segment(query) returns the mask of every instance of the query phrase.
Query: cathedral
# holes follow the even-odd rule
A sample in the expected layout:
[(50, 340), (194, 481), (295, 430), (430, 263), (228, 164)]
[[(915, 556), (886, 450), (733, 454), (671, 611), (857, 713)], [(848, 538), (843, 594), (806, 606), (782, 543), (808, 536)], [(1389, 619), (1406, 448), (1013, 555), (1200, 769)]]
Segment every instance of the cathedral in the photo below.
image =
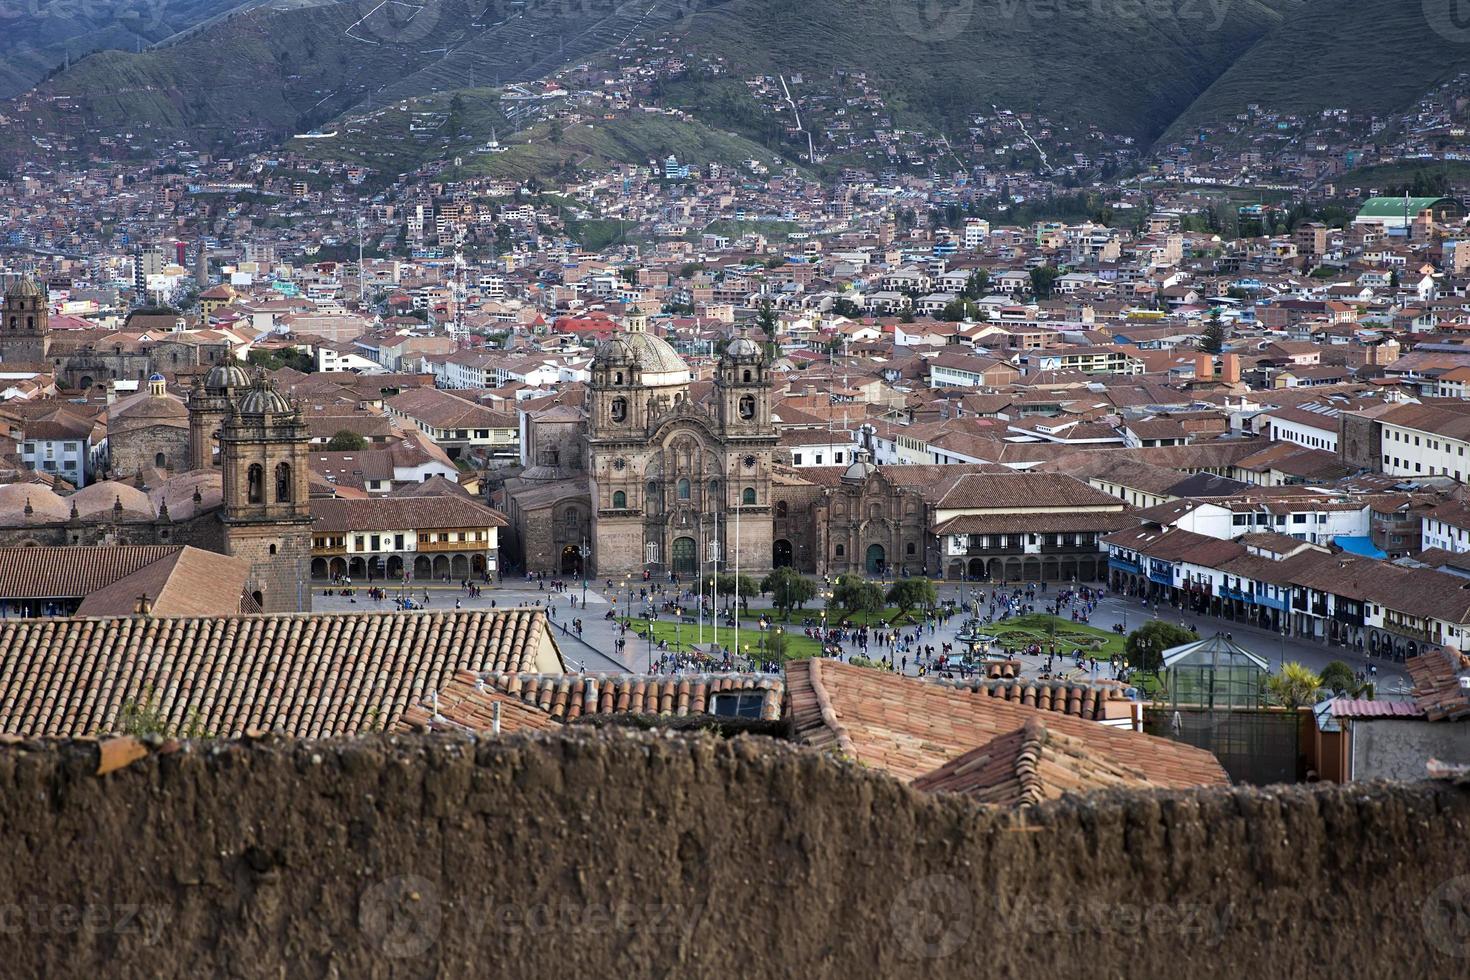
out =
[(41, 365), (46, 362), (50, 347), (49, 306), (43, 290), (31, 277), (22, 277), (7, 287), (0, 308), (0, 362), (11, 364)]
[(772, 566), (771, 468), (777, 438), (772, 419), (772, 379), (761, 347), (743, 335), (731, 340), (719, 361), (713, 384), (694, 381), (689, 367), (665, 340), (647, 332), (647, 319), (634, 309), (621, 329), (597, 347), (584, 411), (574, 414), (561, 405), (528, 418), (524, 452), (532, 465), (507, 485), (507, 507), (526, 569), (554, 574), (609, 579), (676, 576), (685, 580), (713, 569), (760, 573)]
[(139, 439), (152, 439), (150, 463), (171, 464), (173, 452), (192, 463), (145, 490), (119, 481), (99, 481), (64, 498), (42, 484), (22, 483), (0, 487), (0, 546), (50, 545), (172, 544), (190, 545), (247, 559), (251, 564), (247, 591), (264, 612), (310, 611), (309, 580), (311, 525), (308, 473), (308, 432), (299, 411), (261, 374), (252, 380), (237, 363), (215, 365), (189, 395), (186, 412), (188, 439), (175, 450), (162, 448), (155, 435), (162, 423), (177, 429), (162, 377), (155, 375), (127, 418), (140, 419)]

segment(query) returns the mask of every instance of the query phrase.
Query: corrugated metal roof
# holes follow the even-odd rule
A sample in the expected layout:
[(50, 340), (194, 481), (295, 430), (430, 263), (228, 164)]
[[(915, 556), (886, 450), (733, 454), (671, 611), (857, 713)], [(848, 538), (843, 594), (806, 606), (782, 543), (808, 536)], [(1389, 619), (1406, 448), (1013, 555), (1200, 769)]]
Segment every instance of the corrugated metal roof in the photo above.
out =
[(1421, 211), (1448, 199), (1440, 197), (1411, 197), (1406, 199), (1401, 197), (1379, 197), (1366, 200), (1358, 212), (1358, 217), (1387, 217), (1402, 218), (1406, 211), (1411, 219)]

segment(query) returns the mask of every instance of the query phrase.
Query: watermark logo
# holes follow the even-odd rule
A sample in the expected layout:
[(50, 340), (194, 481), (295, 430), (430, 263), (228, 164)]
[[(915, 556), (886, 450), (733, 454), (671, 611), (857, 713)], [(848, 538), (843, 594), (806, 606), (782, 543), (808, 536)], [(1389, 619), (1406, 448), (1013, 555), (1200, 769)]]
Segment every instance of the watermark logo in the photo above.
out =
[(960, 35), (970, 24), (974, 16), (975, 0), (890, 0), (890, 10), (901, 32), (915, 40), (926, 43), (935, 43), (951, 40)]
[(90, 935), (135, 936), (144, 946), (153, 946), (161, 942), (166, 927), (172, 920), (172, 910), (165, 906), (130, 904), (41, 904), (0, 902), (0, 935)]
[(1451, 43), (1462, 44), (1470, 43), (1470, 0), (1422, 0), (1422, 7), (1426, 21), (1434, 32)]
[(1470, 957), (1470, 875), (1461, 875), (1443, 882), (1430, 894), (1421, 907), (1421, 923), (1431, 947), (1445, 954), (1461, 958)]
[(974, 901), (968, 889), (954, 877), (940, 874), (928, 876), (912, 881), (900, 891), (890, 907), (889, 920), (905, 954), (911, 959), (937, 959), (951, 955), (968, 941), (973, 931)]
[(372, 943), (388, 957), (405, 958), (422, 955), (437, 941), (442, 923), (442, 911), (435, 886), (426, 879), (416, 875), (402, 875), (387, 879), (372, 886), (361, 897), (359, 908), (359, 926)]
[(428, 40), (439, 22), (443, 0), (354, 0), (360, 18), (345, 31), (348, 36), (369, 44), (411, 44)]

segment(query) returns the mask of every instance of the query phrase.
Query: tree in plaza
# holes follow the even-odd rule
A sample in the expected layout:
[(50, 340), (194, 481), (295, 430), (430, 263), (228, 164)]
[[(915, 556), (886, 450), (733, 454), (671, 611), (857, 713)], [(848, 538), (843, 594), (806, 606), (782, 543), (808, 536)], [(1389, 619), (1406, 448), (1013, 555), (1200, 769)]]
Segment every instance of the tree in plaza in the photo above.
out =
[(760, 591), (771, 595), (774, 607), (781, 613), (784, 619), (789, 619), (791, 610), (801, 608), (817, 594), (816, 583), (803, 577), (791, 567), (784, 567), (774, 570), (760, 582)]
[(1159, 620), (1153, 620), (1129, 634), (1125, 642), (1125, 656), (1130, 668), (1156, 673), (1163, 667), (1163, 651), (1196, 640), (1196, 635), (1181, 627)]
[(737, 575), (726, 572), (715, 576), (706, 574), (701, 581), (705, 594), (711, 594), (713, 582), (722, 601), (733, 599), (737, 590), (742, 603), (748, 603), (749, 599), (761, 592), (760, 583), (752, 577), (743, 573)]
[(1222, 320), (1219, 308), (1212, 308), (1205, 325), (1200, 345), (1202, 351), (1213, 354), (1222, 353), (1227, 337), (1226, 329)]
[(1315, 704), (1323, 684), (1323, 678), (1300, 663), (1294, 661), (1283, 664), (1280, 673), (1267, 677), (1266, 686), (1267, 692), (1275, 703), (1288, 708), (1296, 708)]
[(898, 612), (895, 620), (914, 609), (927, 609), (937, 604), (938, 598), (934, 583), (927, 578), (909, 578), (896, 581), (885, 596), (886, 602), (897, 607)]
[(832, 596), (832, 605), (843, 610), (850, 615), (865, 613), (875, 615), (881, 613), (884, 608), (884, 595), (880, 586), (854, 575), (846, 575), (838, 578), (834, 586)]
[(789, 654), (789, 640), (784, 632), (772, 629), (762, 634), (760, 645), (764, 659), (783, 663)]
[(350, 430), (344, 429), (336, 432), (326, 445), (326, 451), (360, 451), (365, 448), (366, 442), (362, 436)]
[(1341, 660), (1335, 660), (1328, 663), (1320, 673), (1321, 686), (1339, 695), (1351, 693), (1357, 691), (1359, 686), (1356, 676), (1351, 667)]

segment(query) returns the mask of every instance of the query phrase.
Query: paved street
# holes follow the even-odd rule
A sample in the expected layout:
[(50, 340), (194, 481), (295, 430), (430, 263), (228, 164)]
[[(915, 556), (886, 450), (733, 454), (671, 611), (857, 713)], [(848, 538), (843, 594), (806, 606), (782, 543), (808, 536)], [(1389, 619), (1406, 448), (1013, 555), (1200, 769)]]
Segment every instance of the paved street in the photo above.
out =
[[(629, 632), (625, 648), (618, 652), (616, 627), (606, 618), (611, 594), (590, 587), (586, 592), (586, 611), (571, 605), (574, 596), (579, 604), (584, 591), (580, 587), (563, 593), (537, 589), (522, 580), (507, 580), (502, 586), (486, 588), (481, 598), (469, 599), (457, 586), (429, 585), (429, 609), (453, 608), (457, 600), (463, 608), (485, 608), (521, 605), (550, 607), (559, 643), (572, 668), (600, 673), (648, 670), (650, 650), (645, 642)], [(1320, 671), (1331, 660), (1342, 660), (1357, 670), (1366, 670), (1370, 663), (1377, 665), (1379, 696), (1407, 696), (1410, 681), (1402, 665), (1363, 656), (1348, 650), (1294, 637), (1283, 638), (1277, 634), (1248, 625), (1168, 610), (1170, 621), (1195, 626), (1203, 637), (1217, 631), (1229, 632), (1235, 641), (1268, 661), (1275, 671), (1284, 657)], [(1102, 599), (1088, 624), (1106, 631), (1119, 622), (1131, 631), (1155, 613), (1144, 610), (1139, 600), (1112, 596)], [(314, 591), (314, 608), (319, 611), (360, 611), (375, 605), (358, 590), (355, 602), (343, 596), (325, 596), (319, 584)], [(957, 617), (949, 623), (921, 641), (936, 647), (953, 639), (964, 617)], [(951, 598), (968, 603), (971, 586), (954, 583), (936, 583), (941, 600)], [(1028, 674), (1040, 674), (1046, 658), (1022, 656)], [(580, 617), (584, 623), (581, 639), (570, 630), (571, 620)], [(617, 607), (620, 612), (628, 608), (628, 593), (618, 594)], [(732, 631), (720, 629), (721, 644), (733, 643)], [(423, 601), (425, 587), (416, 585), (412, 593), (415, 601)], [(753, 610), (769, 608), (769, 604), (758, 598), (750, 603)], [(707, 623), (704, 631), (706, 643), (714, 641), (714, 629)], [(793, 616), (814, 615), (820, 606)], [(743, 644), (745, 635), (758, 635), (754, 629), (741, 631)], [(633, 608), (642, 610), (635, 591)], [(393, 603), (384, 600), (380, 608), (391, 609)], [(909, 673), (916, 669), (910, 656)]]

